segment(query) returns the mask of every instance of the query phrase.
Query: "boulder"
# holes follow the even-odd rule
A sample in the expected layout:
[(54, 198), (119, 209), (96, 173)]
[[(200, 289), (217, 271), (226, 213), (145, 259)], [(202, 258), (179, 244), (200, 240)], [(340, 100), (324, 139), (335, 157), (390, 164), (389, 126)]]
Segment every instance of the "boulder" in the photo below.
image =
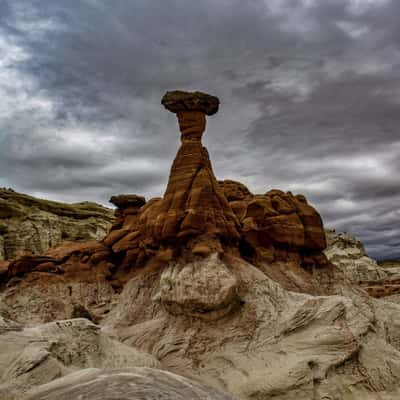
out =
[(161, 300), (165, 308), (173, 314), (180, 315), (180, 314), (191, 315), (205, 319), (217, 319), (231, 311), (234, 306), (238, 304), (238, 283), (236, 278), (227, 268), (225, 264), (221, 261), (216, 253), (206, 258), (199, 258), (190, 262), (171, 263), (162, 273), (160, 279), (160, 292)]

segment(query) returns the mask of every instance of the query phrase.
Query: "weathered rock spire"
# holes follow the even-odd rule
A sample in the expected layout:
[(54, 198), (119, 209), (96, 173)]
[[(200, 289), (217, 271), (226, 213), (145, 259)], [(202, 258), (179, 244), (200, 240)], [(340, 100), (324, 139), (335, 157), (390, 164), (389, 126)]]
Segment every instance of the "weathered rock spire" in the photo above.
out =
[(181, 135), (181, 146), (171, 168), (168, 185), (163, 199), (152, 206), (143, 215), (141, 227), (145, 230), (144, 234), (159, 242), (176, 242), (187, 245), (196, 254), (206, 254), (216, 251), (223, 251), (219, 240), (230, 241), (239, 239), (238, 222), (217, 182), (212, 169), (207, 150), (201, 143), (201, 138), (206, 126), (206, 115), (211, 115), (217, 113), (219, 101), (216, 97), (198, 92), (173, 91), (166, 93), (162, 100), (162, 104), (170, 111), (177, 114)]

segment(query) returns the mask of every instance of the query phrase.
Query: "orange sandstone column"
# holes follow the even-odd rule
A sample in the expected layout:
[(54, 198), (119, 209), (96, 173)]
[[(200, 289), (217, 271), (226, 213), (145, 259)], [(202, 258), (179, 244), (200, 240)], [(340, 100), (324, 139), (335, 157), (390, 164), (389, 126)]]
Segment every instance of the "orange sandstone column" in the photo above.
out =
[(213, 172), (207, 149), (201, 144), (201, 139), (206, 127), (206, 115), (213, 115), (218, 111), (219, 103), (218, 98), (199, 92), (172, 91), (165, 94), (162, 100), (164, 107), (177, 115), (181, 137), (181, 144), (172, 166), (166, 191), (157, 211), (157, 216), (153, 222), (153, 236), (159, 241), (178, 241), (192, 247), (194, 253), (206, 253), (221, 249), (220, 238), (226, 242), (238, 240), (238, 222), (217, 182)]

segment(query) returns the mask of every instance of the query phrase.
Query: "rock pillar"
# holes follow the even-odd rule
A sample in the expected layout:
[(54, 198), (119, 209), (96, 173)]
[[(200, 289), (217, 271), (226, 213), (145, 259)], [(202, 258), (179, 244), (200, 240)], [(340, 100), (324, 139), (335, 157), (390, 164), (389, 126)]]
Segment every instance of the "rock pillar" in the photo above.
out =
[(201, 138), (206, 126), (206, 115), (211, 115), (217, 113), (219, 101), (216, 97), (198, 92), (191, 93), (187, 92), (175, 91), (166, 93), (162, 100), (162, 104), (170, 111), (177, 115), (181, 136), (181, 145), (171, 168), (168, 184), (163, 199), (145, 213), (143, 222), (146, 234), (161, 242), (174, 242), (192, 249), (195, 254), (208, 254), (215, 251), (222, 251), (221, 242), (226, 243), (239, 239), (237, 220), (214, 176), (207, 149), (201, 144)]

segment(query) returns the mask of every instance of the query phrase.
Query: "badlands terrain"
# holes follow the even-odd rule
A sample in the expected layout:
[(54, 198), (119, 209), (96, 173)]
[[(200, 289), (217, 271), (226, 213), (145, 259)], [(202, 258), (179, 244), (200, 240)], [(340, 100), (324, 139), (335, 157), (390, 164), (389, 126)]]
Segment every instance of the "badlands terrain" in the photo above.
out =
[(299, 400), (388, 400), (400, 399), (400, 265), (394, 262), (379, 265), (367, 255), (361, 242), (348, 235), (325, 230), (320, 216), (304, 196), (271, 188), (255, 195), (243, 184), (233, 181), (218, 181), (214, 175), (208, 153), (201, 141), (206, 125), (206, 116), (218, 112), (219, 100), (205, 93), (167, 92), (162, 101), (165, 108), (176, 114), (181, 134), (181, 144), (173, 164), (164, 196), (148, 200), (136, 194), (116, 195), (111, 198), (115, 211), (90, 203), (67, 205), (37, 199), (5, 189), (0, 191), (0, 400), (208, 399)]

